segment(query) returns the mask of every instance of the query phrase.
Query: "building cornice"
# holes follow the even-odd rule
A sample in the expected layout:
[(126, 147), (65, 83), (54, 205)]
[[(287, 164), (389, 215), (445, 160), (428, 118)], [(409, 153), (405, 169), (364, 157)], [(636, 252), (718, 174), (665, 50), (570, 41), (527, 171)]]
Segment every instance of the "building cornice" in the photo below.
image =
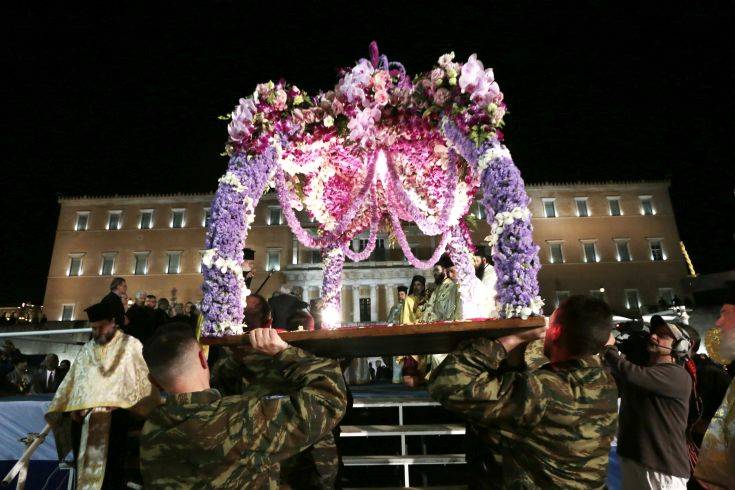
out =
[[(214, 192), (204, 192), (200, 193), (164, 193), (160, 194), (100, 195), (59, 196), (58, 203), (77, 203), (108, 201), (116, 201), (114, 202), (144, 200), (149, 201), (154, 200), (179, 202), (193, 199), (199, 201), (211, 201), (215, 196)], [(626, 180), (620, 181), (608, 180), (606, 181), (578, 181), (556, 182), (526, 182), (526, 188), (530, 190), (539, 189), (556, 189), (590, 187), (651, 186), (656, 187), (670, 187), (670, 180)], [(267, 200), (275, 198), (275, 194), (271, 192), (263, 196)]]

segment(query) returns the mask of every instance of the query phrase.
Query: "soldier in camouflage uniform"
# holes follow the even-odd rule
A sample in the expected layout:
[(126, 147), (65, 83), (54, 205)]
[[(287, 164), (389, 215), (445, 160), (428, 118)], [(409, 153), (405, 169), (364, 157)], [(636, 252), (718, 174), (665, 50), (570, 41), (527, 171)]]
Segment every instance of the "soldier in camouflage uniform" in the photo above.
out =
[[(495, 472), (502, 466), (502, 474), (489, 474), (480, 488), (514, 488), (575, 489), (604, 488), (610, 447), (617, 425), (617, 390), (613, 379), (603, 366), (598, 353), (607, 341), (611, 327), (611, 311), (604, 302), (587, 296), (573, 296), (563, 303), (552, 315), (548, 334), (543, 327), (494, 340), (480, 338), (466, 342), (437, 368), (429, 385), (431, 395), (449, 409), (463, 414), (485, 434), (500, 454), (487, 462)], [(524, 349), (529, 342), (545, 335), (544, 352), (551, 362), (537, 370), (529, 371), (523, 362)]]
[(345, 385), (338, 365), (335, 361), (321, 359), (285, 343), (274, 329), (256, 329), (249, 332), (251, 345), (257, 351), (270, 356), (274, 369), (282, 372), (289, 396), (279, 397), (265, 397), (242, 395), (223, 397), (216, 389), (210, 389), (210, 375), (206, 360), (197, 343), (186, 329), (165, 331), (158, 334), (144, 347), (144, 357), (155, 382), (171, 394), (166, 403), (151, 413), (141, 433), (141, 468), (146, 488), (200, 488), (279, 489), (281, 462), (323, 439), (342, 418), (346, 406)]
[[(269, 396), (290, 394), (294, 386), (285, 378), (277, 363), (272, 357), (256, 352), (249, 348), (227, 349), (226, 356), (215, 365), (212, 371), (212, 386), (220, 391), (223, 396), (242, 395), (252, 398), (261, 398)], [(333, 433), (331, 432), (311, 446), (281, 463), (280, 488), (284, 490), (289, 488), (312, 489), (331, 489), (335, 487), (339, 466), (339, 457)]]

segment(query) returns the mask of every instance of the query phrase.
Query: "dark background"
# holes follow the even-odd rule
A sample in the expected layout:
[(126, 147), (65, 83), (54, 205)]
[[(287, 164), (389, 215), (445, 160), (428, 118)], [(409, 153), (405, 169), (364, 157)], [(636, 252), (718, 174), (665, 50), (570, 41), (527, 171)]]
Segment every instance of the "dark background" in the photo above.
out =
[(58, 214), (57, 196), (213, 191), (227, 161), (219, 156), (226, 138), (226, 123), (216, 118), (231, 111), (239, 97), (250, 94), (258, 82), (282, 77), (313, 93), (336, 84), (336, 69), (367, 55), (368, 43), (375, 38), (388, 58), (403, 62), (411, 75), (429, 69), (441, 54), (454, 50), (460, 62), (476, 51), (486, 66), (492, 66), (509, 105), (505, 139), (527, 182), (669, 179), (680, 232), (699, 273), (726, 270), (735, 267), (735, 245), (733, 241), (735, 167), (732, 153), (735, 78), (732, 3), (652, 2), (647, 6), (603, 2), (303, 2), (298, 7), (284, 2), (219, 2), (145, 4), (100, 2), (82, 9), (72, 3), (30, 2), (5, 8), (2, 16), (3, 112), (0, 195), (1, 203), (0, 305), (42, 300)]

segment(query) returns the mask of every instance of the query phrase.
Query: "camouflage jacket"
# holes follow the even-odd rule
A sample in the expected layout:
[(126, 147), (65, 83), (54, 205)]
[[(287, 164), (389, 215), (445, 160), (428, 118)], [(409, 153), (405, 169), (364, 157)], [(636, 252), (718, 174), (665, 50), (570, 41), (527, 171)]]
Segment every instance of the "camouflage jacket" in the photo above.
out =
[(499, 444), (503, 465), (502, 488), (586, 489), (604, 487), (611, 443), (616, 432), (617, 418), (617, 387), (597, 356), (590, 356), (562, 363), (548, 364), (534, 371), (508, 369), (503, 362), (507, 354), (499, 342), (481, 338), (465, 343), (438, 367), (429, 385), (430, 394), (446, 407), (467, 417), (468, 421), (489, 432)]
[(345, 385), (338, 365), (335, 361), (321, 359), (291, 346), (274, 358), (274, 365), (293, 388), (288, 396), (264, 398), (240, 395), (224, 397), (215, 389), (199, 392), (174, 395), (149, 415), (142, 432), (140, 454), (141, 470), (146, 488), (202, 488), (279, 489), (280, 463), (285, 459), (304, 450), (328, 434), (344, 414), (346, 404)]
[[(213, 367), (211, 385), (225, 395), (243, 395), (256, 398), (279, 395), (287, 395), (295, 388), (284, 376), (282, 371), (272, 357), (254, 352), (240, 351), (237, 356), (231, 349), (226, 349), (226, 355)], [(305, 450), (281, 462), (280, 487), (283, 490), (290, 488), (311, 489), (333, 489), (339, 473), (339, 455), (336, 445), (334, 435), (330, 432)]]

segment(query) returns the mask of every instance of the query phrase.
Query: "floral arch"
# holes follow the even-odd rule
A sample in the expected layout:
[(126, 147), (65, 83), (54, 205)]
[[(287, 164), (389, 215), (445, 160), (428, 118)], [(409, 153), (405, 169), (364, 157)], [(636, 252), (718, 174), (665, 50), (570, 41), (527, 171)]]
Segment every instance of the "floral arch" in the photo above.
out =
[[(478, 189), (491, 229), (489, 241), (498, 279), (496, 286), (501, 317), (524, 317), (540, 313), (542, 303), (538, 295), (538, 248), (533, 242), (528, 198), (521, 175), (501, 139), (505, 104), (491, 68), (486, 70), (474, 54), (463, 65), (454, 61), (454, 53), (442, 55), (433, 70), (410, 79), (402, 65), (378, 54), (376, 43), (370, 44), (370, 59), (361, 59), (353, 68), (344, 70), (334, 90), (312, 96), (283, 81), (259, 84), (252, 96), (241, 99), (231, 116), (227, 149), (230, 159), (213, 201), (204, 257), (204, 335), (215, 336), (242, 333), (244, 299), (249, 293), (242, 275), (243, 250), (258, 201), (269, 188), (275, 189), (287, 223), (303, 246), (322, 249), (324, 268), (322, 296), (325, 302), (324, 322), (335, 327), (340, 306), (341, 279), (344, 260), (363, 261), (373, 252), (379, 228), (392, 232), (412, 266), (429, 269), (446, 250), (457, 267), (459, 288), (467, 318), (473, 315), (472, 305), (480, 301), (471, 285), (475, 277), (471, 254), (472, 240), (464, 219)], [(424, 234), (441, 237), (432, 256), (423, 261), (412, 254), (400, 223), (413, 222)], [(369, 230), (368, 246), (358, 254), (349, 248), (351, 239)], [(316, 223), (316, 233), (303, 229), (294, 211), (305, 211)]]

